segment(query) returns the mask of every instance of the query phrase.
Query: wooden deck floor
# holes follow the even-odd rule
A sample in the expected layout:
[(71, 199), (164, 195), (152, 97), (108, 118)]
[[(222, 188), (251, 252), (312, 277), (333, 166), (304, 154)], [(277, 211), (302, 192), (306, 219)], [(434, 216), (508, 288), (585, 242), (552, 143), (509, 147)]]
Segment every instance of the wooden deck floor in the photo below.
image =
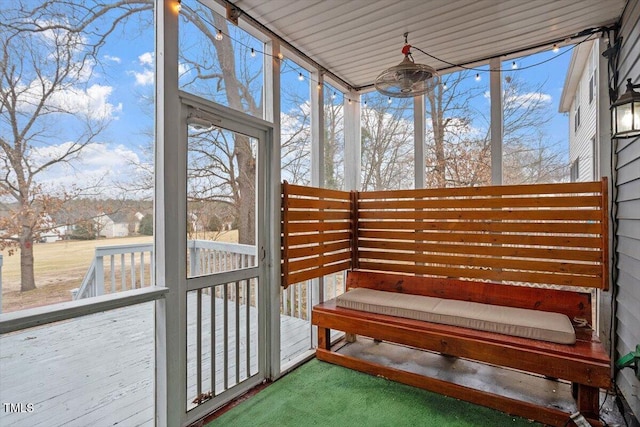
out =
[[(14, 426), (108, 426), (116, 424), (126, 426), (153, 425), (154, 409), (154, 317), (153, 302), (0, 336), (0, 423), (3, 427)], [(281, 321), (282, 335), (281, 357), (284, 363), (310, 348), (309, 323), (303, 320), (283, 316)], [(188, 335), (194, 334), (194, 322), (189, 322)], [(3, 403), (21, 404), (8, 409)], [(231, 357), (230, 370), (236, 371)], [(195, 364), (190, 354), (188, 365)], [(222, 338), (221, 330), (217, 335)]]

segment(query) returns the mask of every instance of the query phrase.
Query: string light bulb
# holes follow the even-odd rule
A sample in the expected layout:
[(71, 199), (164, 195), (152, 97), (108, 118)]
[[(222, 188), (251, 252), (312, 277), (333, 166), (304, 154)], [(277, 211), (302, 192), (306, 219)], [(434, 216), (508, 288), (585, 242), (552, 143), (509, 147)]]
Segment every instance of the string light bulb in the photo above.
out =
[(392, 100), (390, 96), (388, 99), (388, 103), (391, 104), (392, 102)]
[(250, 53), (251, 57), (255, 57), (256, 56), (256, 52), (255, 52), (254, 48), (251, 48), (251, 49)]
[(476, 82), (477, 81), (480, 81), (481, 77), (480, 79), (480, 75), (478, 72), (475, 77)]
[(284, 55), (280, 52), (277, 54), (277, 58), (280, 60), (283, 60), (284, 59)]
[(302, 73), (300, 71), (298, 78), (299, 81), (304, 81), (304, 77)]
[(180, 13), (182, 7), (181, 4), (181, 0), (177, 0), (175, 5), (174, 7), (176, 12), (179, 13)]
[(517, 69), (518, 67), (517, 63), (514, 61), (513, 60), (511, 68), (513, 69)]
[(215, 37), (216, 40), (221, 41), (223, 38), (224, 37), (221, 29), (219, 29), (216, 34)]
[(552, 48), (553, 53), (557, 53), (559, 52), (559, 48), (557, 44), (554, 44)]
[(448, 88), (446, 81), (444, 84), (443, 82), (443, 90), (447, 90)]

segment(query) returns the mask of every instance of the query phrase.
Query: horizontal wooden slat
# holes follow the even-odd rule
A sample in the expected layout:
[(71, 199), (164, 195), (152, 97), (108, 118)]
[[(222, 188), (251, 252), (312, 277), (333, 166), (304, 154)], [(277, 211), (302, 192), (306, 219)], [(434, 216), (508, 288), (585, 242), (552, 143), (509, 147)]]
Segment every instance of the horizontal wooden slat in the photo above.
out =
[(429, 219), (474, 220), (497, 221), (497, 220), (524, 221), (599, 221), (603, 213), (597, 210), (537, 210), (533, 211), (503, 210), (486, 210), (482, 211), (474, 210), (434, 210), (426, 211), (363, 211), (359, 212), (359, 219)]
[(561, 184), (510, 185), (475, 187), (445, 188), (389, 191), (377, 191), (363, 192), (359, 193), (360, 200), (387, 198), (418, 198), (437, 197), (490, 196), (538, 194), (559, 194), (568, 193), (572, 194), (591, 193), (600, 193), (602, 189), (602, 183), (598, 181), (594, 182), (565, 183)]
[(344, 211), (318, 211), (309, 210), (305, 211), (289, 211), (289, 221), (293, 222), (298, 221), (307, 221), (316, 220), (314, 221), (323, 220), (321, 221), (330, 220), (336, 220), (345, 219), (349, 220), (351, 216), (350, 212)]
[(361, 220), (358, 224), (359, 229), (380, 230), (391, 229), (438, 230), (463, 231), (494, 232), (534, 233), (591, 234), (597, 235), (601, 229), (600, 223), (592, 222), (568, 223), (567, 222), (557, 223), (521, 222), (507, 222), (503, 221), (489, 222), (479, 222), (457, 221), (441, 222), (429, 221), (403, 221), (399, 220), (395, 221), (391, 220), (383, 221)]
[(442, 266), (450, 266), (454, 268), (461, 267), (483, 267), (499, 269), (500, 268), (507, 269), (559, 273), (568, 274), (585, 275), (597, 277), (601, 272), (598, 264), (572, 263), (558, 260), (558, 261), (525, 260), (519, 259), (508, 259), (492, 257), (468, 256), (443, 256), (428, 254), (420, 254), (404, 252), (394, 252), (364, 251), (360, 250), (359, 253), (360, 260), (379, 260), (400, 261), (408, 263), (413, 263), (438, 264)]
[(291, 184), (287, 184), (289, 191), (288, 195), (291, 197), (301, 196), (315, 198), (324, 198), (342, 200), (350, 200), (350, 193), (342, 191), (315, 187), (302, 186)]
[(339, 200), (321, 200), (315, 199), (301, 198), (289, 197), (287, 201), (287, 206), (290, 210), (299, 209), (314, 209), (337, 210), (350, 210), (351, 205), (349, 200), (337, 201)]
[(327, 265), (304, 271), (300, 272), (295, 272), (289, 273), (289, 275), (287, 283), (290, 285), (315, 278), (322, 277), (334, 273), (350, 269), (351, 267), (351, 260), (332, 265)]
[(504, 244), (561, 247), (571, 247), (598, 248), (600, 244), (600, 240), (595, 237), (548, 236), (546, 235), (524, 235), (502, 234), (460, 233), (409, 231), (377, 231), (361, 230), (358, 234), (359, 238), (365, 238), (391, 240), (422, 241), (441, 242), (476, 243)]
[(328, 242), (346, 240), (351, 238), (351, 234), (350, 230), (346, 231), (327, 233), (304, 234), (298, 235), (290, 235), (288, 238), (288, 246), (293, 247), (301, 245), (316, 244), (324, 243)]
[(372, 200), (362, 201), (358, 203), (358, 209), (362, 211), (367, 210), (406, 209), (478, 209), (513, 208), (557, 208), (561, 207), (582, 208), (590, 208), (597, 207), (600, 199), (598, 196), (585, 196), (581, 197), (543, 197), (479, 198), (466, 198), (460, 199), (442, 198), (438, 199), (384, 200)]
[(500, 270), (461, 268), (446, 268), (421, 265), (386, 263), (379, 263), (359, 261), (359, 268), (364, 270), (407, 273), (457, 278), (483, 279), (493, 282), (507, 281), (521, 283), (551, 284), (556, 285), (574, 287), (592, 287), (596, 288), (600, 286), (601, 278), (555, 274), (550, 274)]
[[(598, 250), (567, 249), (549, 248), (536, 248), (517, 246), (482, 245), (429, 243), (413, 242), (412, 247), (415, 252), (421, 252), (438, 254), (458, 254), (481, 255), (520, 258), (532, 259), (530, 258), (551, 259), (556, 259), (574, 261), (595, 262), (602, 263), (602, 252)], [(406, 242), (361, 239), (357, 242), (360, 250), (373, 248), (391, 250), (407, 250), (407, 246)]]
[(288, 223), (288, 230), (290, 234), (309, 233), (315, 233), (329, 231), (351, 230), (351, 223), (350, 219), (345, 221), (325, 222), (313, 222), (305, 221), (307, 222)]
[(349, 258), (350, 256), (351, 241), (347, 240), (345, 241), (335, 242), (321, 245), (317, 245), (301, 247), (289, 248), (289, 255), (290, 259), (308, 257), (321, 254), (325, 254), (342, 250), (349, 250)]
[(326, 255), (318, 256), (294, 260), (289, 261), (289, 270), (294, 271), (303, 270), (315, 267), (321, 264), (318, 262), (322, 260), (322, 264), (332, 264), (347, 259), (351, 260), (351, 256), (350, 252), (343, 252)]

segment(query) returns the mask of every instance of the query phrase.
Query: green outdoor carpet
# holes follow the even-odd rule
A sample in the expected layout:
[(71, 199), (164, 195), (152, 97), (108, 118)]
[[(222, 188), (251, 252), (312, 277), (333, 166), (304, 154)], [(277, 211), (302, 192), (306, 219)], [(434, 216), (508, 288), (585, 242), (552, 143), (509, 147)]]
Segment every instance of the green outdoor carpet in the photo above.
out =
[(539, 425), (528, 420), (409, 386), (323, 362), (314, 359), (274, 383), (211, 422), (208, 426), (272, 426), (277, 427), (294, 426), (298, 427), (315, 426), (390, 426), (498, 426), (529, 426)]

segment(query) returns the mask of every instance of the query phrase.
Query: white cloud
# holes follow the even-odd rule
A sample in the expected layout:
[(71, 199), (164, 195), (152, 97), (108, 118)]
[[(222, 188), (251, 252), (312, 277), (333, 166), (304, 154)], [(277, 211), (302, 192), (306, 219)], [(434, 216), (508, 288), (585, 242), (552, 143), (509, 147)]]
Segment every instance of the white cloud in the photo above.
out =
[(142, 72), (134, 71), (129, 71), (129, 74), (133, 75), (135, 79), (135, 85), (140, 86), (144, 86), (153, 85), (155, 78), (155, 74), (153, 66), (155, 58), (153, 52), (146, 52), (138, 56), (139, 63), (142, 68)]
[(85, 90), (73, 88), (55, 93), (51, 98), (52, 104), (66, 111), (78, 114), (85, 114), (90, 118), (96, 120), (114, 119), (116, 114), (122, 111), (122, 102), (115, 105), (108, 102), (108, 99), (114, 89), (110, 86), (95, 84)]
[(527, 92), (529, 93), (515, 94), (511, 95), (504, 101), (523, 107), (528, 107), (532, 105), (541, 104), (549, 104), (553, 101), (551, 95), (545, 93), (537, 92)]
[(103, 57), (106, 61), (114, 62), (120, 64), (121, 62), (121, 58), (116, 56), (113, 56), (105, 54)]
[[(523, 93), (503, 93), (505, 96), (505, 103), (508, 103), (525, 108), (535, 104), (550, 104), (552, 101), (552, 96), (546, 93), (538, 92), (527, 92)], [(484, 98), (488, 100), (490, 99), (490, 92), (485, 90), (484, 94)]]
[[(96, 191), (106, 197), (117, 197), (120, 191), (118, 184), (122, 184), (135, 179), (139, 176), (140, 172), (136, 166), (140, 161), (138, 154), (127, 147), (120, 145), (114, 147), (106, 144), (92, 143), (84, 147), (70, 162), (58, 163), (45, 170), (38, 178), (39, 182), (44, 186), (46, 191), (59, 191), (63, 189), (70, 191), (74, 189), (96, 187)], [(40, 165), (50, 160), (58, 158), (65, 152), (73, 147), (74, 142), (66, 142), (62, 144), (32, 149), (31, 158), (34, 165)]]
[(146, 52), (137, 57), (141, 65), (153, 65), (154, 63), (154, 53), (152, 52)]
[[(80, 87), (59, 87), (51, 94), (44, 109), (49, 112), (61, 112), (74, 114), (94, 120), (107, 120), (117, 118), (117, 114), (123, 110), (122, 102), (115, 105), (109, 102), (109, 98), (114, 90), (111, 86), (94, 84), (85, 89)], [(31, 112), (41, 101), (44, 93), (51, 89), (51, 82), (34, 80), (28, 87), (22, 86), (17, 88), (19, 93), (18, 110), (25, 112)]]
[(152, 85), (154, 82), (154, 78), (155, 76), (154, 71), (150, 70), (147, 69), (140, 73), (136, 72), (133, 73), (134, 76), (136, 81), (135, 84), (138, 85), (143, 86)]

